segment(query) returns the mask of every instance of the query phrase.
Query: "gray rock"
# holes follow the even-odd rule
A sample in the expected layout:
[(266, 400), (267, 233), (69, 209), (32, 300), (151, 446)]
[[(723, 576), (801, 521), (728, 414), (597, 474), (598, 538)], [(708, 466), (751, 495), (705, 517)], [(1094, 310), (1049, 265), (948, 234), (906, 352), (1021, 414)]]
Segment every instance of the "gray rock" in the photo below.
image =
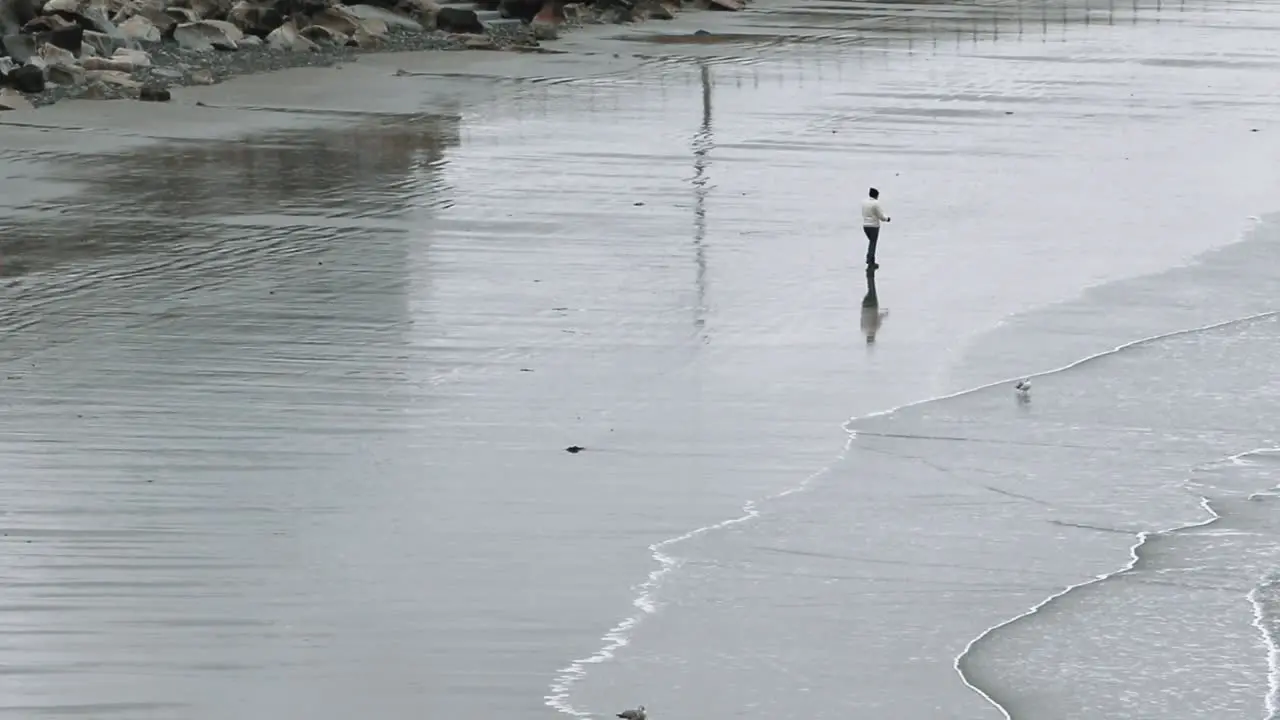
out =
[(267, 36), (266, 41), (267, 45), (273, 48), (294, 52), (302, 52), (313, 51), (317, 49), (316, 44), (301, 35), (291, 20), (283, 24)]
[(42, 44), (37, 52), (38, 56), (49, 66), (58, 65), (76, 65), (76, 54), (68, 49), (47, 42)]
[(393, 11), (365, 4), (358, 4), (345, 8), (353, 15), (364, 20), (375, 19), (380, 20), (389, 27), (396, 27), (414, 30), (422, 30), (422, 24), (413, 18)]
[(136, 49), (119, 48), (113, 54), (112, 59), (119, 60), (123, 60), (136, 67), (149, 67), (151, 64), (151, 56), (147, 51)]
[(37, 0), (0, 0), (0, 36), (15, 34), (26, 24), (39, 15), (41, 5)]
[(344, 36), (350, 36), (360, 27), (362, 20), (343, 5), (339, 4), (327, 8), (311, 16), (310, 25), (324, 27), (336, 34)]
[(276, 29), (284, 22), (285, 18), (276, 8), (274, 2), (267, 0), (239, 0), (230, 9), (226, 19), (247, 35), (264, 36)]
[(87, 71), (111, 71), (132, 72), (137, 68), (127, 61), (95, 56), (83, 58), (80, 65)]
[(152, 85), (144, 85), (139, 92), (139, 100), (157, 102), (168, 102), (171, 98), (171, 93), (165, 88)]
[(18, 91), (8, 88), (4, 88), (0, 90), (0, 111), (6, 111), (28, 109), (33, 109), (33, 104), (28, 100)]
[(198, 22), (202, 19), (195, 11), (189, 8), (181, 7), (171, 7), (165, 7), (164, 13), (174, 20), (177, 24), (186, 24)]
[(110, 57), (92, 57), (83, 59), (81, 64), (87, 71), (94, 70), (111, 70), (131, 73), (151, 65), (151, 56), (143, 50), (119, 49)]
[(227, 0), (187, 0), (189, 6), (197, 16), (202, 19), (214, 19), (225, 18), (233, 4)]
[(530, 23), (541, 9), (543, 4), (543, 0), (500, 0), (498, 10), (502, 18), (516, 18)]
[(451, 7), (443, 7), (436, 13), (436, 28), (442, 31), (450, 33), (475, 34), (483, 34), (485, 29), (474, 10)]
[(149, 19), (141, 15), (136, 15), (120, 24), (118, 28), (124, 37), (130, 40), (152, 43), (159, 43), (162, 38), (162, 31)]
[(10, 73), (17, 69), (20, 66), (12, 58), (6, 57), (0, 57), (0, 79), (4, 79), (8, 77)]
[(91, 5), (83, 10), (80, 15), (90, 27), (85, 29), (106, 35), (121, 42), (124, 45), (128, 45), (127, 40), (116, 25), (112, 21), (103, 7), (96, 5)]
[(41, 36), (39, 40), (70, 52), (74, 55), (79, 53), (83, 47), (85, 30), (76, 24), (72, 26), (51, 31), (47, 36)]
[(141, 84), (132, 78), (128, 72), (113, 70), (89, 70), (85, 72), (85, 81), (92, 84), (96, 83), (136, 90), (140, 88)]
[(243, 33), (231, 23), (224, 21), (202, 20), (196, 22), (180, 24), (174, 28), (172, 36), (175, 42), (183, 49), (198, 52), (204, 52), (216, 49), (236, 49), (238, 40), (243, 38)]
[(434, 28), (433, 20), (442, 8), (433, 0), (395, 0), (394, 4), (391, 9), (418, 20), (425, 28)]
[(24, 65), (13, 70), (8, 76), (9, 83), (21, 92), (33, 94), (43, 92), (46, 86), (44, 71), (41, 67), (34, 65)]
[(298, 31), (305, 38), (318, 45), (345, 45), (348, 39), (348, 36), (335, 31), (327, 27), (319, 25), (309, 25)]
[(46, 68), (45, 73), (49, 81), (56, 84), (69, 86), (83, 84), (85, 77), (85, 72), (83, 68), (77, 65), (55, 64), (51, 64)]
[(42, 7), (43, 14), (50, 15), (61, 12), (71, 14), (80, 14), (83, 7), (87, 4), (82, 0), (48, 0)]
[(7, 35), (0, 39), (0, 44), (9, 56), (13, 57), (17, 62), (25, 63), (32, 57), (38, 54), (39, 48), (46, 44), (52, 44), (58, 47), (69, 51), (74, 55), (80, 51), (83, 44), (84, 32), (82, 28), (75, 26), (69, 28), (48, 32)]
[(534, 21), (530, 24), (536, 40), (556, 40), (559, 36), (558, 28), (554, 23), (538, 21)]
[(113, 37), (104, 33), (89, 31), (85, 31), (83, 38), (84, 45), (90, 48), (93, 52), (86, 53), (82, 51), (81, 55), (97, 55), (103, 57), (110, 57), (119, 49), (127, 47), (129, 43), (124, 37)]

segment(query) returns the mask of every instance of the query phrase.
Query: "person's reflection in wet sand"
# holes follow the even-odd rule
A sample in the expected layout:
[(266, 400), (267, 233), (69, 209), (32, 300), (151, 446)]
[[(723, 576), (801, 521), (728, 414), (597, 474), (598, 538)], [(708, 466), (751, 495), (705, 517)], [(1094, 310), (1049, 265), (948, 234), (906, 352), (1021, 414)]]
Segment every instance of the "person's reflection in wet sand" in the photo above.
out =
[(861, 328), (865, 336), (868, 345), (873, 345), (877, 334), (888, 311), (880, 309), (875, 280), (875, 268), (868, 268), (866, 272), (867, 292), (862, 301), (861, 320)]

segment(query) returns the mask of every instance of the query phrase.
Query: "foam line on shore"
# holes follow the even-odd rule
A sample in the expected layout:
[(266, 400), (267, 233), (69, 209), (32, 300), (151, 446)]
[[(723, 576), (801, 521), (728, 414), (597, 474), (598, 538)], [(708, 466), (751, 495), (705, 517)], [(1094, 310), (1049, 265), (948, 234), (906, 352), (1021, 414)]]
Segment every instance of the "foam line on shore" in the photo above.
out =
[[(1118, 569), (1098, 575), (1086, 581), (1071, 585), (1041, 601), (1024, 612), (990, 627), (971, 640), (954, 660), (953, 666), (964, 684), (998, 710), (1006, 720), (1015, 720), (1007, 707), (971, 680), (964, 668), (964, 663), (976, 646), (1002, 629), (1035, 615), (1055, 602), (1076, 591), (1134, 570), (1140, 561), (1142, 548), (1151, 537), (1170, 534), (1210, 525), (1222, 519), (1222, 515), (1214, 509), (1211, 499), (1197, 493), (1199, 507), (1208, 515), (1205, 519), (1154, 531), (1143, 531), (1136, 534), (1134, 543), (1129, 547), (1129, 561)], [(1264, 720), (1273, 720), (1277, 711), (1277, 698), (1280, 694), (1280, 649), (1263, 623), (1263, 609), (1258, 599), (1259, 586), (1247, 595), (1254, 608), (1254, 625), (1260, 632), (1263, 644), (1267, 648), (1268, 690), (1265, 700), (1268, 714)], [(1227, 456), (1192, 468), (1192, 472), (1203, 468), (1226, 463), (1238, 465), (1245, 464), (1247, 456), (1276, 452), (1276, 448), (1263, 447)], [(1182, 487), (1189, 490), (1190, 478)]]
[[(841, 426), (846, 435), (842, 448), (832, 461), (794, 486), (760, 499), (746, 501), (737, 516), (691, 530), (648, 546), (651, 556), (658, 565), (636, 589), (638, 593), (632, 604), (636, 610), (602, 635), (602, 647), (592, 654), (574, 661), (557, 672), (544, 699), (546, 705), (566, 715), (583, 718), (592, 716), (569, 702), (573, 687), (585, 677), (589, 666), (603, 663), (615, 658), (618, 651), (628, 645), (636, 629), (648, 617), (659, 610), (655, 595), (663, 580), (681, 564), (682, 560), (668, 552), (675, 545), (698, 536), (751, 521), (761, 515), (760, 505), (805, 491), (819, 478), (832, 471), (847, 455), (858, 433), (853, 425), (864, 420), (887, 416), (908, 409), (973, 394), (1014, 382), (1019, 379), (1042, 377), (1062, 373), (1127, 350), (1172, 338), (1205, 332), (1277, 316), (1280, 311), (1271, 310), (1245, 316), (1153, 335), (1125, 343), (1052, 369), (988, 383), (952, 393), (930, 397), (846, 420)], [(1202, 497), (1202, 506), (1212, 515), (1208, 520), (1158, 531), (1146, 531), (1138, 534), (1137, 540), (1130, 548), (1130, 561), (1120, 569), (1072, 586), (1046, 599), (1029, 610), (989, 628), (969, 642), (953, 664), (965, 685), (1001, 711), (1007, 720), (1013, 720), (1003, 706), (970, 682), (961, 668), (962, 662), (975, 644), (999, 629), (1037, 612), (1047, 604), (1079, 587), (1091, 584), (1131, 569), (1137, 560), (1139, 550), (1149, 536), (1206, 525), (1219, 517)]]

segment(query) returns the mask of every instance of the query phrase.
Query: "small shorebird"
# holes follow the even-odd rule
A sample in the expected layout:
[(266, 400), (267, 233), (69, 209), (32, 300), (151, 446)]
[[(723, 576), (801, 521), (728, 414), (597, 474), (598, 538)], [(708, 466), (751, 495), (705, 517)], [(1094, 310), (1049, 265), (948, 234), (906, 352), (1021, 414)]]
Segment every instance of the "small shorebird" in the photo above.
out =
[(646, 720), (646, 712), (643, 705), (639, 705), (636, 709), (629, 709), (617, 714), (616, 717), (626, 720)]
[(1029, 379), (1022, 379), (1015, 386), (1015, 390), (1020, 400), (1028, 400), (1030, 395), (1031, 387), (1031, 383)]

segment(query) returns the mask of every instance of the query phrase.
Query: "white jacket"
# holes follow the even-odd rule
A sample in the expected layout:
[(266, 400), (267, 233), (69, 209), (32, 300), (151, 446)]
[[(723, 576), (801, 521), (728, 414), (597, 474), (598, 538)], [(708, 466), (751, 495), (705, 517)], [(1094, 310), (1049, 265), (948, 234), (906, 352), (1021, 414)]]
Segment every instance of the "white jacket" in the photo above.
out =
[(882, 221), (887, 221), (888, 219), (883, 210), (878, 199), (868, 197), (862, 201), (862, 214), (864, 227), (879, 227)]

